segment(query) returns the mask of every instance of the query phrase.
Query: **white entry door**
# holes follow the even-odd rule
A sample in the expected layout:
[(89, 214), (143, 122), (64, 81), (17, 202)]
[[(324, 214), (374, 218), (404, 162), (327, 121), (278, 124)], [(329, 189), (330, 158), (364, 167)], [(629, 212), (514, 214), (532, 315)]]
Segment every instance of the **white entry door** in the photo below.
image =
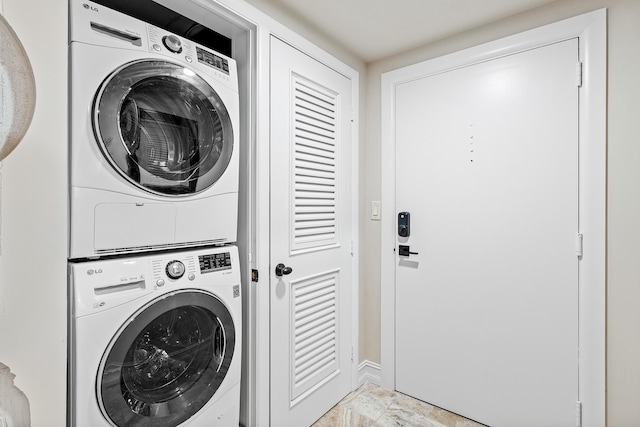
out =
[[(576, 251), (578, 231), (578, 85), (576, 77), (579, 41), (573, 39), (400, 84), (396, 91), (396, 211), (410, 213), (408, 236), (397, 236), (396, 258), (396, 388), (400, 391), (493, 427), (550, 427), (575, 426), (578, 395), (578, 257)], [(400, 245), (408, 246), (409, 255), (400, 255)]]
[(271, 427), (300, 427), (309, 426), (351, 391), (351, 347), (352, 343), (351, 316), (351, 188), (350, 184), (351, 146), (351, 83), (349, 79), (278, 39), (271, 39), (271, 292)]

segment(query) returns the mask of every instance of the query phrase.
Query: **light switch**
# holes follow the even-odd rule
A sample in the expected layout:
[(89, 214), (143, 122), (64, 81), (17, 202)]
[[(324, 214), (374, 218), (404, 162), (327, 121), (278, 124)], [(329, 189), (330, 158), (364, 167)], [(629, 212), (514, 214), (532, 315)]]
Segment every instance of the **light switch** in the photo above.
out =
[(379, 201), (372, 201), (371, 204), (371, 220), (377, 220), (377, 221), (381, 220), (381, 202)]

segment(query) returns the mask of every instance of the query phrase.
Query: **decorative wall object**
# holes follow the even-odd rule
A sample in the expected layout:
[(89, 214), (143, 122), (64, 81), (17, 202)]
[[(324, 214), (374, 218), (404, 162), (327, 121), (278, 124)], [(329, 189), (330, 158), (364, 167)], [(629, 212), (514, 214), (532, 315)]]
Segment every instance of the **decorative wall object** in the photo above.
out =
[(0, 362), (0, 426), (13, 427), (30, 427), (30, 411), (29, 402), (25, 394), (14, 385), (15, 374), (11, 373), (9, 367)]
[(0, 51), (0, 161), (9, 155), (23, 138), (31, 122), (35, 108), (36, 89), (34, 75), (27, 54), (15, 33), (1, 14), (0, 16), (0, 39), (3, 45)]

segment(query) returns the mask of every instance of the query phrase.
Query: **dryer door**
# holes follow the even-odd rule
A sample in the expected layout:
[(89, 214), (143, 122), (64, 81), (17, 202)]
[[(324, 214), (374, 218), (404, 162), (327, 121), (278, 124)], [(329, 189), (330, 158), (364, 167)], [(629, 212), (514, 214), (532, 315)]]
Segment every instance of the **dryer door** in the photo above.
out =
[(98, 374), (97, 393), (102, 412), (115, 426), (175, 426), (185, 421), (202, 408), (215, 394), (226, 375), (231, 363), (235, 346), (236, 335), (232, 317), (225, 305), (213, 295), (197, 291), (177, 291), (154, 300), (125, 322), (123, 327), (112, 341), (103, 358)]
[(208, 188), (218, 180), (229, 164), (233, 149), (234, 137), (231, 121), (227, 110), (218, 93), (202, 78), (189, 68), (170, 62), (158, 60), (143, 60), (129, 63), (114, 71), (103, 83), (95, 96), (92, 115), (94, 131), (102, 152), (113, 167), (132, 184), (152, 193), (171, 196), (183, 196), (195, 194)]

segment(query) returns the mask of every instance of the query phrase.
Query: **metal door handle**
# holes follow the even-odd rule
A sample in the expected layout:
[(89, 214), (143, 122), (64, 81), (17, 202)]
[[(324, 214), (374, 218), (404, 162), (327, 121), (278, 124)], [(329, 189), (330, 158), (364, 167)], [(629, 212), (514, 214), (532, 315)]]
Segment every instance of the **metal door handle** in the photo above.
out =
[(406, 245), (399, 245), (399, 255), (402, 256), (418, 255), (418, 252), (412, 252), (410, 251), (410, 247)]
[(275, 272), (276, 276), (281, 277), (284, 275), (288, 275), (292, 272), (292, 268), (290, 267), (286, 267), (284, 264), (280, 263), (275, 267)]

